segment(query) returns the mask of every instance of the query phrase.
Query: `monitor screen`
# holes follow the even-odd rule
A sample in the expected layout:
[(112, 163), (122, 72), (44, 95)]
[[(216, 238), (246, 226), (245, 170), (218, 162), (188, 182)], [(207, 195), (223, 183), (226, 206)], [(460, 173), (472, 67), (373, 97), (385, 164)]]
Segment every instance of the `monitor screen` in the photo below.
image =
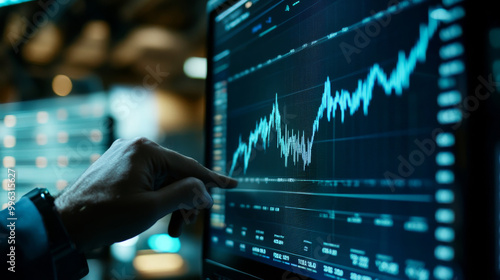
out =
[(0, 7), (12, 5), (19, 4), (25, 2), (32, 1), (34, 0), (1, 0), (0, 3)]
[[(208, 164), (215, 170), (237, 178), (240, 186), (230, 191), (213, 190), (214, 206), (209, 215), (204, 262), (206, 266), (231, 269), (252, 278), (294, 279), (292, 273), (315, 279), (346, 279), (359, 280), (382, 279), (454, 279), (462, 274), (458, 263), (458, 215), (456, 210), (461, 207), (457, 194), (456, 153), (456, 133), (466, 116), (459, 106), (466, 92), (466, 64), (464, 56), (463, 25), (466, 11), (461, 0), (396, 0), (372, 1), (352, 0), (258, 1), (231, 1), (223, 3), (210, 14), (210, 28), (208, 94)], [(216, 279), (214, 269), (206, 277)]]

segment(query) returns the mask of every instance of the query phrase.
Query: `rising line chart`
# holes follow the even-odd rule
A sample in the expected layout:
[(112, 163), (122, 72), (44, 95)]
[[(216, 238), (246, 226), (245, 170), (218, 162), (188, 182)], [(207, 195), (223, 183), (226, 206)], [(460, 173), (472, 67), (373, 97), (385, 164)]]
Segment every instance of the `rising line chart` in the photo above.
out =
[(395, 68), (388, 75), (377, 62), (371, 66), (365, 79), (357, 80), (357, 87), (353, 92), (343, 89), (333, 91), (329, 76), (326, 79), (320, 105), (317, 111), (316, 117), (312, 124), (312, 132), (311, 136), (306, 136), (304, 131), (289, 129), (287, 125), (282, 128), (281, 114), (279, 110), (278, 94), (276, 94), (271, 113), (258, 121), (254, 130), (250, 134), (247, 142), (243, 142), (240, 134), (238, 146), (232, 157), (232, 163), (229, 173), (231, 177), (237, 166), (239, 158), (243, 157), (243, 170), (246, 175), (252, 153), (258, 142), (262, 140), (264, 149), (270, 145), (271, 132), (276, 131), (276, 144), (287, 168), (289, 159), (291, 157), (295, 166), (301, 159), (304, 171), (311, 162), (312, 150), (316, 133), (319, 129), (321, 120), (326, 117), (329, 123), (334, 119), (336, 111), (340, 111), (341, 122), (344, 123), (346, 111), (352, 116), (358, 111), (362, 109), (364, 115), (368, 116), (368, 111), (375, 86), (380, 86), (388, 98), (394, 93), (397, 97), (403, 95), (404, 90), (410, 88), (410, 79), (418, 63), (425, 64), (429, 43), (436, 33), (440, 22), (431, 16), (432, 10), (430, 10), (427, 24), (421, 24), (419, 28), (419, 38), (407, 56), (404, 50), (400, 50)]

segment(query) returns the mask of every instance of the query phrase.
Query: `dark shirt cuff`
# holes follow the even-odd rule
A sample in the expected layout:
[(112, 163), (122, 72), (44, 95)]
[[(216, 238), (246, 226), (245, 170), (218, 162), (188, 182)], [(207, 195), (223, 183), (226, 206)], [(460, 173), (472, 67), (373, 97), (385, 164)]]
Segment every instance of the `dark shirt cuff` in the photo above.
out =
[(1, 268), (0, 275), (5, 277), (0, 277), (2, 279), (55, 279), (54, 274), (54, 267), (50, 252), (47, 233), (41, 216), (34, 204), (27, 198), (21, 198), (15, 205), (14, 216), (9, 215), (10, 211), (7, 208), (0, 212), (0, 250)]

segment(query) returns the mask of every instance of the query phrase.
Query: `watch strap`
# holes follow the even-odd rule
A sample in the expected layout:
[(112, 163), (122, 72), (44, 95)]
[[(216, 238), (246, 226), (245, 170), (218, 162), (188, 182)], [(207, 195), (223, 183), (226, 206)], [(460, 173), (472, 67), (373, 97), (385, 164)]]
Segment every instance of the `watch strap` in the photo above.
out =
[(46, 229), (49, 243), (50, 252), (52, 256), (55, 272), (57, 279), (80, 279), (88, 273), (88, 266), (84, 254), (78, 251), (75, 245), (68, 234), (59, 214), (55, 208), (54, 199), (50, 194), (48, 190), (44, 188), (35, 188), (24, 196), (29, 198), (37, 208), (41, 215)]

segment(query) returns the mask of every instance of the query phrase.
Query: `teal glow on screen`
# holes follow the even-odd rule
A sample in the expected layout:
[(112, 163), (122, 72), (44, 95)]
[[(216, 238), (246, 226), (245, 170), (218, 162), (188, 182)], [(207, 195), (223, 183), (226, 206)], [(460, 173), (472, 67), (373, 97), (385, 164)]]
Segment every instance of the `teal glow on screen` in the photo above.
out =
[(12, 5), (18, 4), (20, 3), (32, 1), (33, 0), (0, 0), (0, 7), (2, 7)]

